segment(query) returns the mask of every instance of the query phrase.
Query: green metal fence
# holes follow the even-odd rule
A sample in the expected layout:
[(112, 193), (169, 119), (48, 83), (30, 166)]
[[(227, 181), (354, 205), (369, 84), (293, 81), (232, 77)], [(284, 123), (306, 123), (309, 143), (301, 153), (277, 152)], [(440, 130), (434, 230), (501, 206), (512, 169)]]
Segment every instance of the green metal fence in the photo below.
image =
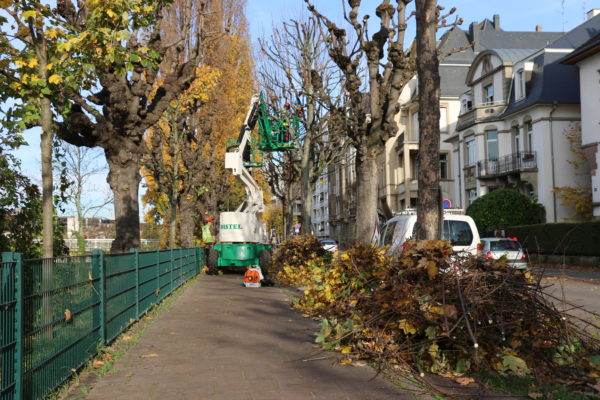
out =
[(123, 254), (105, 254), (101, 251), (94, 251), (92, 255), (49, 259), (22, 260), (20, 254), (3, 252), (0, 267), (0, 388), (0, 400), (21, 400), (40, 399), (49, 394), (95, 354), (99, 346), (109, 343), (153, 306), (186, 281), (197, 274), (205, 263), (205, 252), (199, 248), (142, 252), (134, 251)]

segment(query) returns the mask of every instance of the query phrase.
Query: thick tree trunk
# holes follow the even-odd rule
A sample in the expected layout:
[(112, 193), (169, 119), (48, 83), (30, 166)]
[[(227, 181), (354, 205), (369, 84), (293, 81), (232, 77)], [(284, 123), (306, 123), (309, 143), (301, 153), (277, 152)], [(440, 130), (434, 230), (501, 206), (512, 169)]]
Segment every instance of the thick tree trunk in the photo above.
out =
[(137, 152), (128, 151), (125, 146), (117, 146), (104, 150), (109, 168), (109, 172), (107, 180), (114, 194), (114, 203), (116, 230), (116, 236), (111, 248), (111, 252), (124, 252), (128, 251), (132, 248), (139, 248), (140, 244), (140, 227), (138, 193), (141, 178), (140, 171), (140, 158)]
[(185, 195), (180, 198), (180, 242), (182, 247), (193, 247), (194, 245), (195, 215), (195, 213), (191, 202), (186, 200)]
[(436, 36), (436, 0), (416, 0), (417, 36), (417, 66), (419, 97), (419, 112), (418, 116), (419, 124), (418, 183), (417, 213), (418, 223), (416, 237), (422, 240), (435, 240), (440, 238), (441, 204), (441, 192), (439, 182), (439, 153), (440, 139), (439, 122), (440, 116), (439, 107), (440, 91), (439, 62), (437, 57)]
[(293, 222), (294, 212), (295, 196), (293, 195), (294, 191), (294, 184), (289, 184), (286, 189), (286, 200), (284, 203), (284, 214), (286, 238), (288, 238), (293, 231), (293, 227), (294, 223)]
[(169, 212), (169, 248), (177, 248), (177, 208), (176, 204), (172, 202)]
[(356, 222), (355, 241), (358, 243), (363, 243), (367, 244), (371, 243), (377, 223), (378, 182), (377, 154), (374, 150), (366, 149), (357, 149), (355, 165), (356, 169), (357, 187)]
[[(302, 219), (301, 232), (306, 235), (313, 233), (312, 224), (312, 212), (313, 204), (314, 184), (311, 184), (312, 178), (313, 162), (310, 158), (310, 153), (306, 160), (306, 164), (303, 156), (301, 171), (302, 197), (301, 209), (302, 211)], [(307, 134), (306, 140), (311, 141)]]
[(43, 251), (42, 256), (45, 258), (53, 258), (53, 220), (54, 216), (53, 193), (52, 159), (53, 145), (52, 114), (50, 100), (46, 98), (42, 98), (41, 120), (42, 124), (41, 147), (42, 181), (42, 211), (43, 231), (42, 235), (43, 241)]

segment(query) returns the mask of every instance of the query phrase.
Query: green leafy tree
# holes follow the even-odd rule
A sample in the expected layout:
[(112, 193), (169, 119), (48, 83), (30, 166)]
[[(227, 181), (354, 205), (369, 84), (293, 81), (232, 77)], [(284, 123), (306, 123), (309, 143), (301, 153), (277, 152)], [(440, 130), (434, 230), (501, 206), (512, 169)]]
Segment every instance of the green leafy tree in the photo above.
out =
[(468, 207), (467, 212), (475, 221), (480, 232), (490, 231), (496, 229), (502, 229), (513, 226), (535, 224), (544, 222), (544, 209), (542, 205), (513, 189), (497, 189), (477, 199)]

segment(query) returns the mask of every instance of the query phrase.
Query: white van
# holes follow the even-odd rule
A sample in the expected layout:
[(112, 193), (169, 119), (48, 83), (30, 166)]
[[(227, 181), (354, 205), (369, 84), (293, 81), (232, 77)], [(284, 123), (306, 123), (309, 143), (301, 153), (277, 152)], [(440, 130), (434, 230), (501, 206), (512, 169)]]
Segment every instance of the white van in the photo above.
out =
[[(442, 231), (441, 240), (449, 240), (455, 252), (460, 253), (468, 253), (477, 256), (480, 245), (480, 237), (474, 221), (470, 216), (464, 215), (462, 210), (444, 210), (443, 217)], [(385, 246), (389, 245), (388, 254), (394, 254), (403, 243), (415, 236), (417, 218), (416, 211), (412, 210), (407, 210), (387, 221), (381, 231), (382, 233), (380, 245)]]

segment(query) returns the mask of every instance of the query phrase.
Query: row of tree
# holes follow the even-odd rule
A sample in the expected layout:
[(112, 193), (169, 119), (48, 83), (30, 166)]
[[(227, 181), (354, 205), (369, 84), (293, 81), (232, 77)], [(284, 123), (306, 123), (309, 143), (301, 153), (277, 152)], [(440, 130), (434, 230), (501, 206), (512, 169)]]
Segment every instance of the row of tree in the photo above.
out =
[[(448, 24), (447, 19), (455, 10), (445, 14), (435, 0), (417, 0), (414, 13), (408, 11), (409, 0), (383, 0), (375, 10), (379, 27), (373, 34), (369, 33), (369, 14), (360, 17), (361, 0), (348, 0), (343, 17), (350, 27), (350, 33), (323, 14), (308, 0), (304, 0), (310, 13), (308, 19), (286, 22), (260, 43), (264, 59), (258, 69), (258, 77), (261, 84), (269, 93), (269, 97), (279, 103), (296, 100), (304, 105), (305, 129), (301, 148), (282, 157), (272, 157), (265, 170), (274, 194), (282, 199), (286, 206), (286, 232), (290, 231), (292, 208), (290, 203), (299, 193), (302, 199), (302, 233), (311, 233), (312, 196), (319, 176), (353, 146), (356, 156), (355, 163), (357, 183), (356, 242), (371, 243), (378, 219), (378, 159), (385, 149), (386, 141), (398, 134), (397, 117), (400, 110), (399, 97), (406, 84), (417, 74), (419, 81), (419, 154), (418, 239), (436, 239), (440, 233), (441, 193), (439, 183), (439, 79), (436, 36), (438, 28), (460, 24), (459, 18)], [(416, 19), (416, 40), (412, 46), (405, 46), (409, 18), (414, 15)]]
[[(192, 245), (196, 215), (213, 214), (226, 196), (235, 191), (222, 168), (224, 142), (240, 123), (253, 87), (253, 72), (243, 0), (93, 0), (85, 1), (57, 0), (56, 6), (33, 0), (5, 0), (0, 3), (4, 11), (0, 17), (0, 47), (3, 141), (7, 148), (23, 144), (22, 132), (28, 128), (41, 127), (43, 257), (53, 256), (52, 236), (54, 209), (53, 197), (58, 185), (53, 182), (53, 144), (55, 136), (75, 146), (102, 149), (109, 167), (108, 182), (113, 193), (116, 224), (116, 235), (112, 251), (124, 251), (139, 246), (140, 226), (138, 194), (143, 171), (149, 188), (146, 200), (154, 206), (154, 215), (169, 226), (169, 244), (173, 246), (178, 237), (183, 245)], [(14, 214), (20, 207), (12, 207), (10, 212)], [(177, 235), (175, 227), (178, 222), (180, 227)]]
[[(229, 201), (235, 206), (243, 194), (222, 167), (226, 142), (240, 125), (255, 83), (243, 0), (90, 0), (86, 1), (58, 0), (55, 7), (35, 0), (3, 0), (2, 4), (0, 47), (3, 142), (17, 146), (22, 140), (21, 134), (26, 128), (41, 127), (43, 257), (53, 256), (54, 191), (52, 155), (55, 136), (77, 147), (102, 148), (109, 168), (108, 181), (114, 196), (116, 233), (112, 251), (125, 251), (140, 245), (139, 187), (143, 174), (148, 190), (144, 200), (154, 207), (149, 217), (166, 225), (165, 240), (170, 245), (193, 245), (198, 216), (213, 215)], [(357, 200), (356, 241), (370, 242), (377, 219), (377, 158), (384, 151), (386, 141), (397, 134), (398, 97), (405, 84), (418, 72), (420, 89), (419, 221), (418, 237), (435, 238), (439, 232), (438, 150), (439, 146), (439, 78), (437, 74), (436, 30), (447, 23), (435, 0), (416, 0), (417, 46), (405, 47), (409, 0), (383, 0), (375, 11), (380, 23), (376, 33), (368, 34), (368, 14), (359, 19), (361, 0), (349, 0), (344, 16), (351, 28), (352, 35), (317, 10), (309, 0), (304, 0), (311, 15), (306, 21), (289, 21), (260, 43), (264, 59), (258, 70), (261, 84), (275, 108), (285, 101), (301, 103), (304, 128), (298, 150), (278, 155), (267, 155), (265, 173), (274, 195), (290, 200), (294, 191), (302, 192), (304, 232), (311, 230), (312, 195), (317, 179), (351, 145), (356, 151)], [(288, 200), (285, 224), (289, 233), (292, 203)]]

